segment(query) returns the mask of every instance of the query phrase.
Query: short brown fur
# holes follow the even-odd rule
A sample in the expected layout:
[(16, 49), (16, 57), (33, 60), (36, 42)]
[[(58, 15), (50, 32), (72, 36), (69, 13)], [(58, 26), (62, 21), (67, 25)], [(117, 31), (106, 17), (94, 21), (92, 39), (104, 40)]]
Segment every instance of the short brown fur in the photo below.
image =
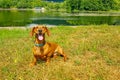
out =
[[(45, 40), (45, 34), (46, 32), (49, 37), (50, 33), (47, 27), (45, 26), (40, 25), (42, 26), (37, 26), (32, 28), (31, 35), (31, 36), (35, 36), (35, 44), (45, 44), (43, 46), (37, 47), (39, 46), (34, 46), (33, 49), (34, 59), (30, 65), (31, 66), (37, 65), (36, 64), (38, 59), (45, 60), (47, 65), (48, 65), (49, 61), (50, 63), (50, 58), (55, 57), (59, 54), (63, 56), (64, 57), (64, 61), (66, 61), (67, 58), (66, 55), (62, 49), (58, 44), (47, 42)], [(38, 39), (39, 34), (43, 36), (43, 39), (41, 40)]]

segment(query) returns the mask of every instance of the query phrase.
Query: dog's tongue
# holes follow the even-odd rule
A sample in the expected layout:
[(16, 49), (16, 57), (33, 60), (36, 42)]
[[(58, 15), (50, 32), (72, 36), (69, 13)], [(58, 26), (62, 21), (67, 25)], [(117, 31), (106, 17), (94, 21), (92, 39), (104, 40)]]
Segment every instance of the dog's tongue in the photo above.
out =
[(39, 40), (43, 40), (43, 36), (41, 35), (39, 35), (38, 38)]

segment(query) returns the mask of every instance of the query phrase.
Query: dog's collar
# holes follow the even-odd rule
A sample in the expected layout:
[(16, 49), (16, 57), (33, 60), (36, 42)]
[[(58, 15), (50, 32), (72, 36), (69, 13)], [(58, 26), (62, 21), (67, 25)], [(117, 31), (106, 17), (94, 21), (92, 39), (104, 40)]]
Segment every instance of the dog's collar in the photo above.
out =
[(36, 44), (35, 42), (35, 46), (38, 47), (43, 47), (45, 44), (46, 43)]

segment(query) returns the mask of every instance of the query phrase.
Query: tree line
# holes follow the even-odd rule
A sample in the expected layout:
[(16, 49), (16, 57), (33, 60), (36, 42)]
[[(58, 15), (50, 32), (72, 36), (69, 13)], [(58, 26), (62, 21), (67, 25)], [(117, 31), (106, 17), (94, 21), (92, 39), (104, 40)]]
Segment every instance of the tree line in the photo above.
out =
[(71, 11), (70, 12), (77, 10), (82, 10), (95, 11), (101, 11), (114, 10), (119, 10), (120, 8), (120, 0), (73, 0), (75, 1), (71, 0), (65, 0), (66, 6), (67, 11)]
[(65, 0), (62, 2), (49, 2), (46, 0), (0, 0), (0, 8), (30, 8), (43, 7), (47, 9), (61, 10), (59, 9), (66, 10), (67, 12), (82, 11), (80, 10), (93, 11), (100, 11), (115, 10), (120, 10), (120, 0)]
[(45, 2), (44, 4), (41, 0), (0, 0), (0, 8), (32, 8), (40, 6), (45, 6)]

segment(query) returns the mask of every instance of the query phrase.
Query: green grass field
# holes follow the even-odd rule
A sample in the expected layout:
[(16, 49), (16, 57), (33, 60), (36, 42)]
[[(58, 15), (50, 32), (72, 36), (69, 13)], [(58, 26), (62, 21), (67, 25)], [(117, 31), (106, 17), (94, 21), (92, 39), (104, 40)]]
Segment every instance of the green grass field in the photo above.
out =
[(119, 80), (120, 78), (120, 26), (114, 27), (116, 26), (112, 26), (104, 25), (98, 26), (90, 25), (92, 26), (74, 27), (76, 28), (70, 27), (59, 27), (49, 28), (51, 34), (52, 35), (48, 37), (46, 34), (46, 40), (50, 42), (54, 42), (62, 46), (62, 47), (70, 59), (66, 61), (68, 62), (64, 62), (62, 57), (59, 57), (55, 59), (51, 59), (51, 63), (47, 66), (46, 67), (45, 62), (41, 61), (39, 61), (37, 65), (31, 68), (30, 69), (29, 64), (32, 60), (33, 59), (32, 48), (34, 44), (34, 38), (30, 38), (30, 29), (0, 29), (0, 80)]

